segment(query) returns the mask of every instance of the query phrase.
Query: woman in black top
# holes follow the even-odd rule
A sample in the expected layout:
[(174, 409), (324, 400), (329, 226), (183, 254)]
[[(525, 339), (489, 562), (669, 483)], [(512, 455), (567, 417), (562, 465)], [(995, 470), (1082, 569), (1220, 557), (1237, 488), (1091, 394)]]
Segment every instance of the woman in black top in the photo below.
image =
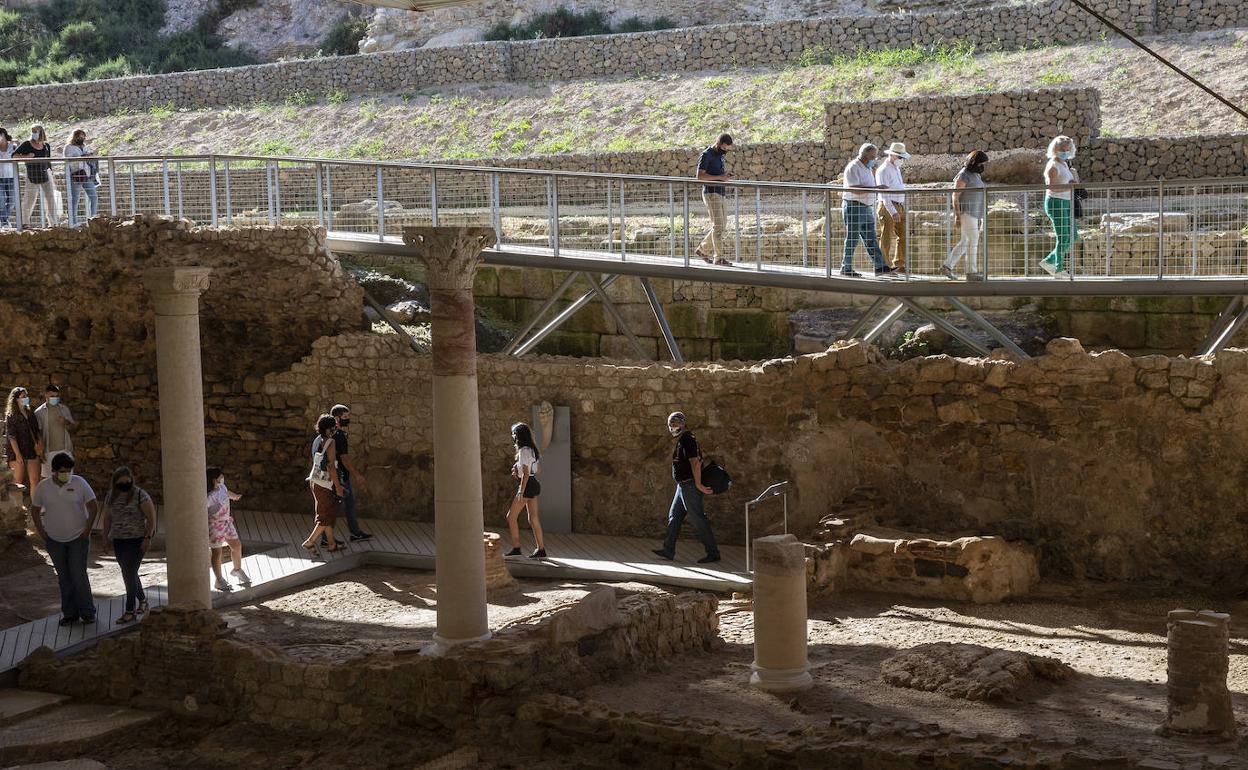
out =
[[(36, 199), (39, 199), (45, 225), (54, 227), (60, 223), (60, 213), (51, 163), (41, 162), (25, 163), (27, 184), (22, 194), (23, 222), (26, 230), (33, 227), (32, 220)], [(30, 139), (23, 142), (14, 153), (14, 158), (51, 158), (51, 149), (47, 142), (46, 132), (41, 125), (34, 125), (31, 130)]]
[(40, 480), (41, 469), (42, 441), (37, 422), (30, 407), (30, 399), (27, 390), (19, 386), (12, 389), (7, 400), (5, 412), (5, 454), (14, 475), (14, 481), (19, 484), (26, 483), (31, 496)]

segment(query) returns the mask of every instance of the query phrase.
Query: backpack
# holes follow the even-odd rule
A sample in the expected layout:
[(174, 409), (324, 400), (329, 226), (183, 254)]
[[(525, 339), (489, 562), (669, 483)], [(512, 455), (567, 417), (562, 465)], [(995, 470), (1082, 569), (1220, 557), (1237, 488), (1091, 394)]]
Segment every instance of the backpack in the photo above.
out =
[(703, 485), (711, 489), (713, 493), (717, 495), (726, 493), (732, 485), (732, 478), (723, 466), (708, 459), (704, 459), (701, 476), (701, 481)]

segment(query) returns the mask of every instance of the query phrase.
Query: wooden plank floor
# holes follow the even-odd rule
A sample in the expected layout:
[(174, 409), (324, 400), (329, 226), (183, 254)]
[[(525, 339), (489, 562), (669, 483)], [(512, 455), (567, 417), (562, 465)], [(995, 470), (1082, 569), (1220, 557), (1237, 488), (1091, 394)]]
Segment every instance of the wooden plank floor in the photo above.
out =
[[(352, 544), (347, 551), (315, 557), (299, 545), (311, 527), (310, 515), (238, 511), (234, 514), (241, 539), (247, 544), (243, 566), (253, 583), (229, 592), (211, 591), (215, 608), (254, 601), (350, 569), (373, 563), (396, 564), (431, 569), (434, 562), (434, 526), (430, 523), (364, 519), (361, 525), (375, 536), (369, 541)], [(518, 577), (619, 582), (639, 582), (718, 591), (748, 590), (751, 582), (744, 568), (745, 555), (743, 547), (723, 546), (722, 561), (712, 565), (695, 564), (704, 553), (696, 541), (680, 541), (675, 561), (665, 561), (651, 553), (660, 540), (585, 534), (548, 534), (546, 559), (508, 558), (508, 568)], [(139, 624), (117, 625), (115, 621), (124, 610), (124, 595), (97, 599), (97, 619), (93, 625), (58, 626), (59, 614), (0, 630), (0, 676), (10, 671), (35, 650), (46, 645), (62, 656), (92, 646), (100, 639), (134, 628)], [(165, 585), (144, 586), (150, 606), (159, 608), (168, 602)], [(532, 549), (531, 533), (525, 533), (526, 553)]]

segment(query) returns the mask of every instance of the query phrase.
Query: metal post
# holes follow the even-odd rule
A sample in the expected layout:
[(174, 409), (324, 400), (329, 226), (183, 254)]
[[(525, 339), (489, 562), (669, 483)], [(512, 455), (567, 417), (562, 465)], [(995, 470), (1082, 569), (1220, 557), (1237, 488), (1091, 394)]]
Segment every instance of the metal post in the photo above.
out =
[(559, 185), (557, 176), (551, 176), (552, 203), (553, 248), (553, 255), (557, 258), (560, 254), (560, 217), (559, 194)]
[(163, 194), (164, 212), (165, 216), (171, 216), (171, 203), (169, 179), (168, 160), (162, 160), (162, 176)]
[(314, 175), (315, 197), (317, 212), (318, 225), (323, 228), (325, 225), (325, 217), (322, 180), (323, 174), (322, 164), (318, 162), (314, 164)]
[(982, 258), (982, 270), (981, 274), (984, 280), (988, 280), (989, 272), (988, 231), (988, 196), (986, 188), (982, 193), (983, 197), (984, 211), (984, 215), (980, 229), (980, 238), (981, 242), (979, 250)]
[(826, 278), (832, 278), (832, 261), (833, 257), (832, 238), (831, 228), (832, 224), (832, 190), (827, 190), (825, 194), (824, 231), (825, 246)]
[(687, 269), (690, 264), (690, 219), (689, 196), (689, 187), (687, 183), (683, 187), (683, 237), (684, 265)]
[(614, 253), (613, 226), (613, 206), (612, 181), (607, 178), (606, 183), (607, 215), (607, 225), (606, 240), (608, 253)]
[(438, 181), (437, 168), (431, 170), (431, 224), (435, 227), (439, 226), (438, 186)]
[[(1105, 246), (1105, 274), (1107, 278), (1112, 277), (1112, 230), (1107, 220), (1104, 228)], [(1105, 190), (1106, 200), (1104, 216), (1110, 213), (1111, 209), (1110, 201), (1112, 200), (1112, 190)]]
[(227, 224), (232, 225), (232, 203), (231, 190), (230, 167), (230, 161), (227, 157), (223, 164), (224, 188), (225, 209)]
[(908, 310), (904, 303), (898, 302), (883, 318), (862, 337), (863, 343), (872, 344), (898, 319)]
[(674, 363), (679, 364), (685, 363), (665, 314), (649, 279), (641, 276), (640, 282), (656, 320)]
[(619, 309), (606, 293), (605, 288), (591, 272), (585, 272), (585, 277), (597, 295), (602, 304), (608, 313), (615, 322), (620, 333), (624, 335), (640, 360), (648, 360), (647, 353), (642, 347), (638, 339), (627, 324)]
[(866, 329), (870, 319), (876, 311), (886, 303), (887, 297), (881, 296), (876, 299), (860, 317), (855, 324), (842, 339), (852, 339), (859, 338), (862, 333)]
[(994, 326), (984, 317), (957, 298), (950, 296), (945, 298), (951, 305), (966, 317), (985, 331), (1015, 355), (1021, 358), (1029, 358), (1025, 351), (1006, 335)]
[(1023, 276), (1028, 278), (1030, 266), (1029, 244), (1030, 240), (1030, 230), (1029, 226), (1030, 216), (1030, 205), (1029, 192), (1023, 191), (1023, 247), (1024, 255)]
[(620, 223), (619, 234), (620, 253), (621, 261), (626, 260), (626, 216), (624, 190), (625, 186), (624, 180), (620, 180), (619, 187), (619, 206), (620, 214), (619, 219)]
[[(563, 310), (532, 337), (514, 350), (513, 355), (523, 355), (535, 347), (547, 336), (555, 330), (596, 296), (597, 292), (591, 289), (576, 300)], [(619, 275), (608, 275), (600, 281), (600, 287), (604, 289), (618, 279)]]
[(26, 168), (25, 164), (21, 164), (13, 163), (14, 175), (15, 223), (18, 231), (24, 230), (24, 220), (23, 203), (21, 197), (23, 174)]
[(538, 311), (526, 324), (509, 342), (501, 352), (505, 355), (511, 355), (516, 348), (520, 345), (545, 314), (552, 308), (581, 273), (577, 272), (571, 272), (564, 279)]
[(669, 215), (669, 234), (670, 248), (669, 252), (672, 258), (676, 257), (675, 215), (674, 188), (670, 181), (667, 186)]
[(268, 215), (268, 221), (271, 226), (275, 224), (275, 215), (273, 193), (273, 183), (272, 162), (266, 160), (264, 163), (265, 172), (266, 192)]
[(809, 266), (808, 224), (807, 207), (807, 192), (804, 188), (801, 192), (801, 233), (802, 265), (804, 269)]
[(182, 167), (181, 161), (176, 161), (175, 177), (177, 186), (177, 201), (178, 219), (184, 218), (184, 205)]
[(282, 218), (281, 183), (280, 180), (280, 161), (274, 161), (273, 168), (273, 190), (274, 212), (274, 225), (280, 225)]
[(210, 157), (209, 169), (210, 205), (210, 218), (211, 224), (214, 228), (218, 226), (217, 176), (216, 163), (215, 155)]
[(1158, 182), (1158, 261), (1157, 274), (1160, 281), (1164, 276), (1164, 180)]
[(985, 346), (966, 334), (944, 318), (922, 306), (912, 299), (907, 297), (896, 298), (914, 312), (943, 330), (982, 356), (988, 356), (990, 352)]
[[(740, 246), (741, 236), (740, 197), (740, 187), (733, 187), (734, 197), (734, 261), (737, 262), (741, 261)], [(723, 255), (715, 255), (717, 259)]]
[(376, 168), (377, 219), (378, 237), (378, 241), (384, 241), (385, 235), (385, 206), (383, 180), (383, 172), (382, 168), (379, 164)]
[[(115, 162), (110, 157), (107, 162), (109, 177), (110, 216), (117, 217), (116, 182)], [(15, 182), (17, 181), (15, 175)]]
[(555, 251), (554, 221), (553, 212), (552, 187), (552, 180), (548, 175), (545, 179), (545, 190), (547, 213), (548, 247), (553, 254)]
[(491, 186), (494, 204), (493, 209), (493, 226), (495, 230), (496, 240), (500, 247), (503, 241), (503, 236), (501, 220), (501, 198), (500, 179), (498, 173), (493, 173), (491, 179)]
[(761, 188), (756, 188), (756, 210), (755, 214), (756, 234), (756, 269), (762, 271), (762, 256), (763, 242), (761, 222)]
[(903, 206), (904, 214), (902, 218), (903, 222), (903, 235), (905, 239), (906, 258), (905, 265), (905, 270), (903, 277), (905, 281), (909, 281), (913, 272), (913, 264), (912, 259), (914, 252), (910, 236), (911, 230), (912, 209), (910, 203), (910, 197), (908, 193), (903, 193)]
[(137, 214), (137, 207), (136, 186), (134, 172), (134, 164), (132, 161), (129, 165), (129, 189), (132, 215)]
[(327, 167), (324, 174), (325, 180), (325, 204), (326, 212), (327, 230), (332, 230), (334, 226), (334, 214), (332, 194), (332, 167)]

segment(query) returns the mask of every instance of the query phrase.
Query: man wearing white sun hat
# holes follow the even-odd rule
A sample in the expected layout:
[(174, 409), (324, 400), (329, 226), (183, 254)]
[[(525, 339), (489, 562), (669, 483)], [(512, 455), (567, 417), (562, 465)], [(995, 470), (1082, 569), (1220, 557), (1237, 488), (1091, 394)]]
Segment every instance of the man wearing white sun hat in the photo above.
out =
[[(905, 195), (901, 192), (882, 192), (879, 196), (877, 211), (878, 219), (879, 245), (886, 263), (899, 273), (906, 270), (906, 218)], [(910, 157), (903, 142), (893, 142), (885, 151), (885, 159), (875, 171), (877, 184), (881, 189), (903, 191), (905, 187), (901, 167), (905, 159)]]

